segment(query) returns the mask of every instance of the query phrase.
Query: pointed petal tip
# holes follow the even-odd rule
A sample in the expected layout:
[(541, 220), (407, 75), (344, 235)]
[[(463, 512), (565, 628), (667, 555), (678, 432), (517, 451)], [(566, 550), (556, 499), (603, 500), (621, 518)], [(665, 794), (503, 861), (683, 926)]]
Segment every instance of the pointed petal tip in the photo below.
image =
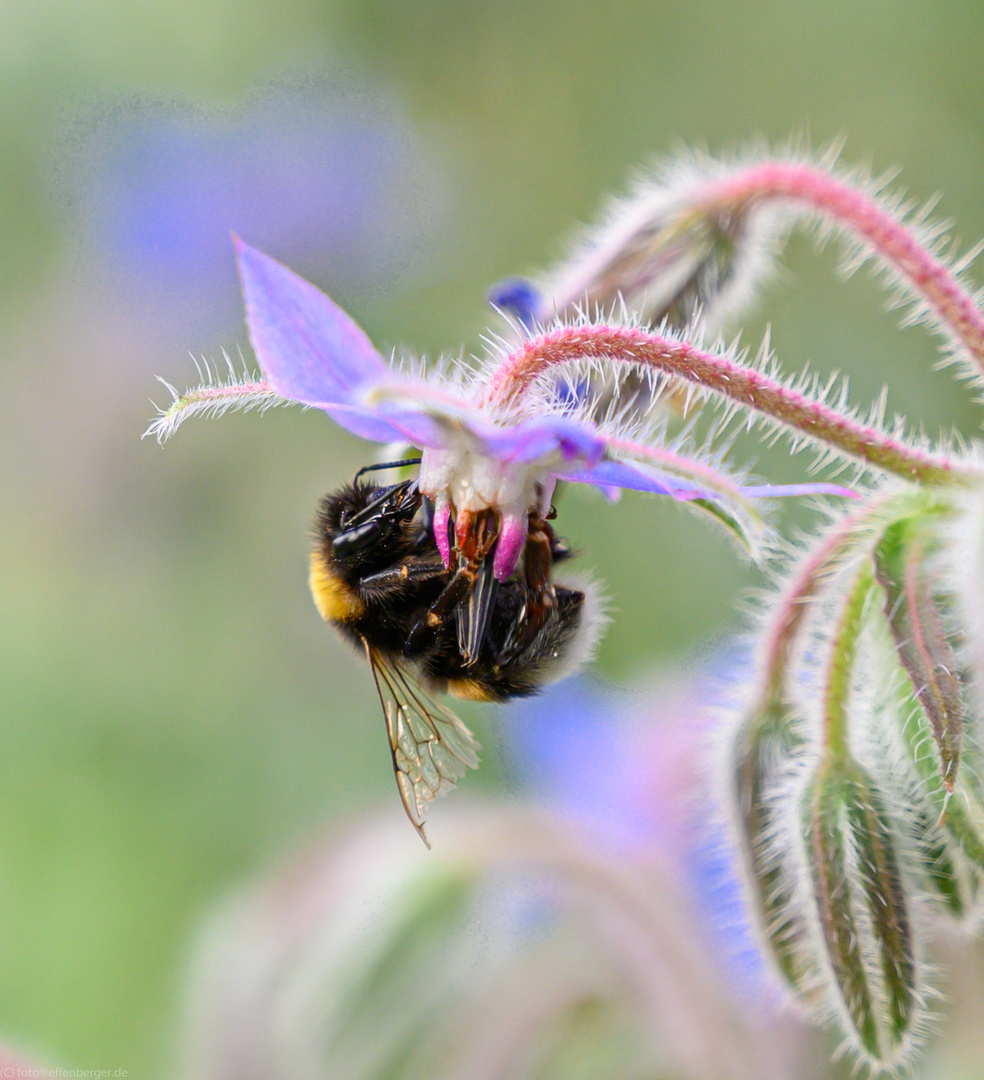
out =
[(252, 254), (263, 255), (260, 251), (242, 239), (237, 233), (230, 231), (230, 236), (235, 252), (237, 263), (241, 266), (243, 258)]
[(389, 369), (361, 327), (325, 293), (270, 256), (234, 237), (250, 337), (259, 364), (271, 386), (281, 396), (318, 408), (358, 406), (359, 391), (389, 373)]

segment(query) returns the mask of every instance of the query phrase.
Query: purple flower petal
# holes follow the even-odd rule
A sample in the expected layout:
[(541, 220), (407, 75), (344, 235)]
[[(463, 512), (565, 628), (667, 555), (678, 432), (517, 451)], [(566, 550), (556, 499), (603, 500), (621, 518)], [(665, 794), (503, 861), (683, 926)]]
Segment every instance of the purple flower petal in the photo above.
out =
[(543, 298), (532, 282), (521, 278), (514, 278), (494, 286), (488, 297), (490, 304), (514, 317), (524, 329), (530, 330), (534, 327), (537, 316), (543, 307)]
[(627, 462), (612, 460), (602, 460), (595, 465), (570, 469), (557, 473), (558, 479), (574, 482), (592, 484), (608, 492), (613, 488), (622, 488), (666, 495), (677, 495), (685, 490), (693, 497), (707, 493), (693, 491), (693, 484), (685, 484), (666, 476), (658, 476), (651, 472), (638, 468)]
[(593, 465), (600, 460), (606, 447), (605, 440), (593, 429), (572, 418), (560, 416), (547, 416), (508, 427), (494, 427), (487, 425), (475, 430), (490, 453), (502, 461), (521, 463), (530, 462), (549, 457), (559, 451), (565, 461), (581, 460)]
[[(660, 474), (640, 468), (629, 462), (609, 459), (601, 461), (597, 465), (571, 469), (556, 473), (558, 479), (594, 485), (606, 491), (616, 487), (653, 493), (671, 495), (680, 501), (699, 498), (716, 499), (721, 497), (721, 493), (708, 488), (696, 486), (693, 479), (675, 478), (667, 474)], [(734, 491), (747, 499), (793, 497), (818, 494), (855, 498), (858, 494), (843, 486), (826, 483), (803, 483), (805, 484), (737, 486)]]
[(504, 463), (518, 465), (555, 460), (558, 454), (565, 461), (579, 460), (590, 465), (599, 461), (606, 450), (608, 440), (588, 424), (572, 417), (555, 414), (524, 419), (510, 425), (495, 424), (484, 411), (467, 398), (439, 389), (424, 380), (389, 379), (371, 386), (363, 398), (363, 409), (371, 410), (373, 415), (400, 429), (404, 437), (418, 446), (442, 448), (465, 435), (477, 451)]
[(475, 446), (482, 446), (485, 439), (499, 431), (468, 399), (437, 388), (423, 379), (392, 376), (369, 385), (359, 396), (360, 405), (353, 410), (345, 409), (346, 414), (351, 411), (373, 417), (398, 433), (397, 437), (423, 448), (443, 449), (466, 432)]
[(389, 374), (389, 369), (360, 327), (321, 291), (268, 256), (236, 239), (237, 252), (251, 341), (262, 370), (275, 392), (304, 404), (319, 407), (356, 404), (355, 392)]
[(380, 420), (388, 423), (393, 430), (399, 433), (398, 438), (416, 447), (440, 449), (446, 447), (453, 437), (453, 431), (457, 424), (448, 422), (448, 418), (409, 404), (403, 404), (388, 402), (374, 408)]
[(773, 485), (751, 486), (739, 488), (746, 497), (753, 498), (766, 498), (802, 496), (815, 494), (830, 495), (851, 498), (860, 498), (859, 493), (840, 485), (819, 482), (785, 485)]
[(423, 446), (428, 444), (410, 436), (406, 426), (399, 426), (377, 415), (373, 408), (344, 405), (320, 406), (337, 423), (351, 433), (368, 440), (384, 443), (405, 441), (416, 446)]

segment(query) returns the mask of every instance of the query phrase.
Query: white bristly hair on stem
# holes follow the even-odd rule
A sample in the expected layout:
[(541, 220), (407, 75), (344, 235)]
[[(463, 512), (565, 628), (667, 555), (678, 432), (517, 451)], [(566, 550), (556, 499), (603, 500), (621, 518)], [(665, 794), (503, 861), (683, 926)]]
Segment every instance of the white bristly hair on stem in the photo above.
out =
[(227, 378), (219, 378), (217, 365), (213, 366), (204, 358), (192, 358), (197, 368), (201, 381), (196, 387), (181, 391), (159, 376), (158, 380), (170, 393), (172, 400), (168, 405), (158, 408), (158, 415), (144, 432), (143, 437), (153, 437), (161, 444), (165, 443), (185, 420), (195, 416), (205, 418), (217, 417), (229, 411), (265, 411), (272, 407), (293, 405), (297, 403), (274, 392), (260, 375), (249, 371), (244, 362), (241, 370), (236, 369), (229, 354), (222, 351), (228, 372)]
[[(979, 309), (982, 293), (968, 277), (968, 270), (984, 248), (984, 241), (961, 253), (949, 234), (950, 222), (932, 220), (936, 195), (921, 204), (893, 188), (897, 169), (873, 177), (869, 168), (840, 166), (840, 144), (814, 156), (797, 146), (774, 154), (765, 147), (719, 160), (694, 151), (655, 165), (637, 180), (630, 195), (612, 202), (599, 225), (587, 232), (567, 260), (541, 278), (541, 322), (556, 312), (567, 318), (579, 304), (592, 312), (622, 297), (642, 318), (659, 320), (669, 309), (675, 287), (695, 292), (683, 321), (722, 328), (747, 310), (774, 269), (786, 234), (800, 223), (812, 229), (821, 244), (835, 232), (847, 245), (840, 267), (847, 276), (868, 263), (892, 294), (890, 306), (904, 308), (903, 325), (924, 323), (945, 340), (945, 361), (959, 361), (963, 374), (981, 386), (984, 380), (984, 316)], [(710, 265), (715, 271), (704, 284), (693, 280)]]

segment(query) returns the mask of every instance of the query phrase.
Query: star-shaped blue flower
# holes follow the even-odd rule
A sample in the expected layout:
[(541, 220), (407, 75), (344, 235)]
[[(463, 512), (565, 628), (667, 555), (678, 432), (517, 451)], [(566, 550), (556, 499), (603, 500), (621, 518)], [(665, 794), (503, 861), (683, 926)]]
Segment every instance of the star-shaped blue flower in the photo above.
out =
[(727, 476), (718, 461), (667, 443), (664, 424), (648, 413), (619, 405), (617, 391), (603, 408), (598, 395), (571, 393), (571, 384), (589, 370), (616, 385), (626, 360), (577, 354), (576, 328), (561, 326), (532, 333), (526, 325), (513, 343), (500, 341), (486, 361), (469, 367), (459, 362), (427, 371), (419, 366), (391, 364), (382, 357), (363, 330), (325, 294), (267, 255), (236, 240), (250, 338), (264, 377), (222, 385), (212, 382), (176, 399), (150, 429), (162, 440), (189, 414), (293, 402), (320, 409), (353, 434), (378, 443), (404, 443), (422, 449), (419, 489), (435, 503), (435, 539), (447, 563), (450, 553), (449, 522), (460, 537), (477, 515), (492, 509), (499, 518), (499, 534), (494, 556), (494, 576), (504, 581), (515, 569), (525, 544), (530, 512), (547, 513), (557, 480), (591, 484), (613, 497), (622, 487), (698, 502), (747, 537), (755, 533), (758, 519), (749, 499), (815, 493), (851, 494), (846, 488), (820, 483), (780, 486), (748, 486)]

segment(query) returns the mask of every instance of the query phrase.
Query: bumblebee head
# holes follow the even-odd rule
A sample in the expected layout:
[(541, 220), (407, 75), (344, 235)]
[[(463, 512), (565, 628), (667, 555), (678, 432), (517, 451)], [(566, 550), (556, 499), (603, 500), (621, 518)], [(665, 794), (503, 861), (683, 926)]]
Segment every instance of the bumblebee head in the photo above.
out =
[(342, 575), (361, 576), (391, 565), (403, 556), (411, 543), (410, 526), (423, 501), (415, 481), (408, 480), (396, 485), (381, 488), (373, 484), (357, 482), (329, 495), (322, 501), (317, 524), (318, 542), (325, 562), (334, 565)]

